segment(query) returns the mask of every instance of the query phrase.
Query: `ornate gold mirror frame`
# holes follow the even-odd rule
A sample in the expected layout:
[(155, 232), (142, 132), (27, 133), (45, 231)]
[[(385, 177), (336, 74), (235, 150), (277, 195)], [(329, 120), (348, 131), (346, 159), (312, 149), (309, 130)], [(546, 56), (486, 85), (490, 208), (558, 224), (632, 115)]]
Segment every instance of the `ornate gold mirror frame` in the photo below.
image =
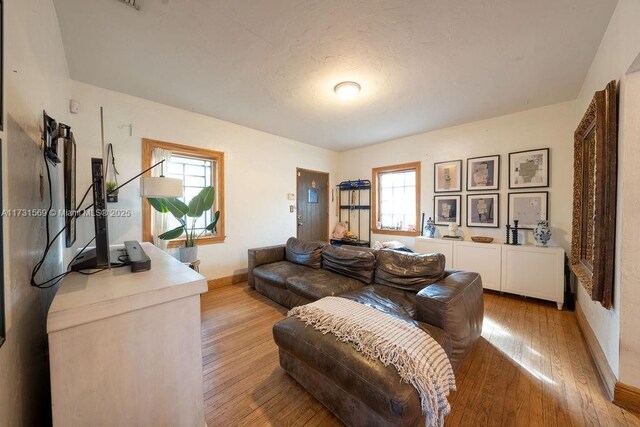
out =
[(616, 194), (617, 166), (617, 98), (616, 81), (611, 81), (604, 90), (596, 92), (574, 135), (574, 179), (571, 269), (594, 301), (599, 301), (606, 308), (611, 308), (614, 281)]

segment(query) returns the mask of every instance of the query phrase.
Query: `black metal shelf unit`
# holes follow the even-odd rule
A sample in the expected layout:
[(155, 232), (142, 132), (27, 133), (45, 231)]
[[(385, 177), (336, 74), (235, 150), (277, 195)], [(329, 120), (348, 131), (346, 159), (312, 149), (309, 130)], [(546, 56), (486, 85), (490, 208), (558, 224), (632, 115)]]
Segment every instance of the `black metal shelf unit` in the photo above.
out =
[[(347, 244), (366, 247), (370, 247), (371, 237), (371, 180), (353, 180), (341, 182), (338, 186), (339, 221), (347, 223), (349, 232), (357, 230), (358, 240), (354, 241), (332, 239), (331, 243), (336, 245)], [(362, 226), (366, 225), (367, 240), (363, 239)], [(352, 222), (352, 217), (356, 217), (357, 225), (357, 229)], [(346, 216), (346, 221), (343, 221), (343, 216)]]

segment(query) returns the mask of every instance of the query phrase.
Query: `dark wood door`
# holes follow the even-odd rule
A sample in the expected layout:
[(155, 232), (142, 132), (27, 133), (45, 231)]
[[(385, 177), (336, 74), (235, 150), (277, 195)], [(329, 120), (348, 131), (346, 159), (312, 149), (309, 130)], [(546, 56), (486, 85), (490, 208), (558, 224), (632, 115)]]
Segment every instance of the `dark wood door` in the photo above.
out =
[(328, 241), (329, 232), (328, 227), (329, 201), (328, 197), (329, 191), (329, 174), (321, 172), (313, 171), (302, 169), (297, 169), (297, 237), (306, 240), (311, 240)]

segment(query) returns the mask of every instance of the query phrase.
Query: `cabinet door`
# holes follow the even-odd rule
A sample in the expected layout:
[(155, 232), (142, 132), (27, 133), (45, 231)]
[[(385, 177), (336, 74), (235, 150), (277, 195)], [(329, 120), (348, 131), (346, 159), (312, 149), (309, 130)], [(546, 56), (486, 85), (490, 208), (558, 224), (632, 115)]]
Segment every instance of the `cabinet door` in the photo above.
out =
[(502, 273), (502, 291), (543, 299), (563, 304), (564, 296), (564, 276), (563, 271), (564, 251), (560, 248), (514, 247), (505, 246), (503, 250)]
[(454, 268), (461, 270), (475, 272), (479, 273), (482, 280), (483, 288), (499, 291), (501, 290), (501, 245), (497, 244), (488, 244), (464, 242), (456, 242), (454, 245)]
[(451, 241), (421, 237), (417, 237), (415, 241), (415, 252), (424, 254), (437, 253), (441, 253), (445, 256), (447, 269), (452, 269), (454, 264), (453, 261), (453, 241)]

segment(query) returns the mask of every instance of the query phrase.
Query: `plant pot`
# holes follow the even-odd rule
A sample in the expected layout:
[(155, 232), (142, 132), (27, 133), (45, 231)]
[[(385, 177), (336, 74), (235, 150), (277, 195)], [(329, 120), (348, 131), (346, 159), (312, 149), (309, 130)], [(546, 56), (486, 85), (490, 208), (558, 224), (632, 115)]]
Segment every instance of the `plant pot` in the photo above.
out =
[(180, 259), (182, 263), (192, 263), (196, 261), (197, 259), (197, 246), (188, 247), (184, 246), (183, 246), (179, 248)]

